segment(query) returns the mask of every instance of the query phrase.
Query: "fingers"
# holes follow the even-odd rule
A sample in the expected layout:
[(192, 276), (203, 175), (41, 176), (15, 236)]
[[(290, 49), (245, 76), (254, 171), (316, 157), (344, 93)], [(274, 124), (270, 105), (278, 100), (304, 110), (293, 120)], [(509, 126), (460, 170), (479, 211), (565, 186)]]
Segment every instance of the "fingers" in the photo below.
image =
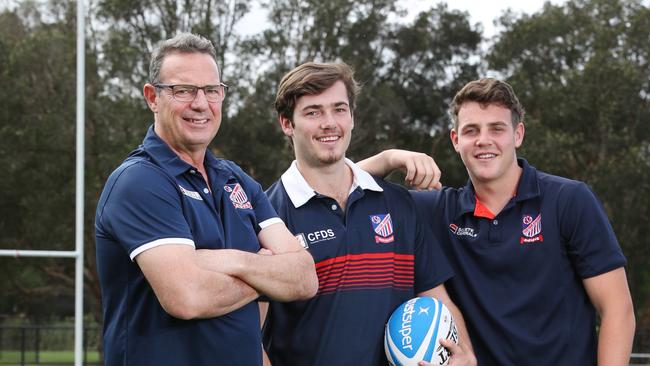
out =
[(440, 342), (449, 352), (450, 357), (448, 365), (451, 366), (477, 366), (477, 361), (472, 351), (468, 349), (464, 346), (455, 343), (454, 341), (446, 339), (447, 340), (440, 340)]
[[(449, 360), (449, 366), (456, 365), (458, 366), (463, 365), (469, 365), (476, 366), (476, 360), (468, 355), (467, 352), (464, 353), (462, 348), (457, 344), (453, 341), (448, 339), (441, 339), (440, 341), (441, 345), (448, 349), (451, 357)], [(417, 363), (420, 366), (434, 366), (434, 364), (425, 361), (421, 361)]]
[(459, 353), (461, 350), (460, 346), (453, 341), (449, 339), (441, 339), (440, 342), (441, 345), (449, 350), (452, 355)]
[(405, 183), (410, 186), (412, 186), (412, 183), (416, 176), (417, 170), (416, 164), (415, 164), (414, 160), (410, 159), (405, 162), (405, 170), (406, 174), (405, 179)]
[(442, 187), (440, 182), (441, 172), (434, 160), (426, 154), (414, 153), (405, 163), (406, 172), (405, 183), (410, 186), (416, 189), (421, 190), (441, 189)]
[(422, 190), (441, 189), (442, 186), (440, 182), (441, 172), (434, 159), (426, 154), (422, 153), (396, 149), (392, 149), (384, 152), (387, 162), (388, 170), (399, 169), (405, 173), (405, 184), (415, 189)]

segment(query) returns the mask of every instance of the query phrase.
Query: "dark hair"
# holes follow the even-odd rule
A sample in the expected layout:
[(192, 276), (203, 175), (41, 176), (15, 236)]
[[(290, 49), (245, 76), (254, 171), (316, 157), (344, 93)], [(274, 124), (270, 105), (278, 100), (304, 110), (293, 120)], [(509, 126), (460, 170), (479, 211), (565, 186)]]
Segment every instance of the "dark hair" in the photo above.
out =
[(149, 79), (151, 84), (159, 83), (160, 71), (165, 57), (170, 54), (177, 53), (202, 53), (210, 55), (214, 60), (218, 67), (218, 63), (216, 57), (216, 51), (211, 41), (202, 36), (190, 33), (180, 33), (174, 37), (163, 41), (152, 51), (149, 69)]
[(321, 63), (309, 62), (301, 65), (288, 72), (282, 79), (279, 86), (274, 105), (279, 116), (282, 116), (292, 121), (294, 109), (297, 99), (305, 95), (316, 95), (321, 93), (332, 86), (338, 81), (342, 81), (345, 85), (347, 91), (349, 104), (352, 112), (355, 107), (355, 100), (360, 90), (360, 86), (354, 79), (354, 73), (350, 66), (344, 63)]
[(512, 122), (515, 127), (518, 123), (523, 122), (525, 112), (522, 106), (509, 83), (492, 78), (484, 78), (467, 83), (455, 96), (450, 105), (448, 113), (453, 122), (454, 128), (458, 128), (458, 113), (463, 103), (470, 102), (476, 102), (484, 107), (490, 104), (496, 104), (511, 110)]

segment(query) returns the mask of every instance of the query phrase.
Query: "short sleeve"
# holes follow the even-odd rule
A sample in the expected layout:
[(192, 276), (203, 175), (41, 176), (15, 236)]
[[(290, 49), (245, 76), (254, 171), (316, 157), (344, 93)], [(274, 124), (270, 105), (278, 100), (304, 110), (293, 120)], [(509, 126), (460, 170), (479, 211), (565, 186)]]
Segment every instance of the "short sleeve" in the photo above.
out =
[(170, 244), (185, 244), (194, 246), (193, 238), (187, 222), (183, 215), (179, 194), (173, 182), (159, 168), (143, 163), (135, 163), (115, 172), (108, 182), (103, 195), (100, 200), (96, 226), (98, 235), (108, 237), (122, 245), (132, 260), (140, 253), (145, 250), (159, 245)]
[(577, 183), (565, 186), (559, 197), (559, 202), (565, 202), (559, 217), (562, 238), (566, 242), (568, 254), (574, 265), (578, 274), (583, 278), (592, 277), (626, 265), (626, 261), (604, 209), (597, 197), (584, 183), (576, 182)]
[(415, 256), (415, 292), (420, 293), (431, 289), (443, 283), (454, 275), (447, 258), (443, 252), (438, 241), (434, 239), (434, 236), (428, 224), (430, 218), (422, 215), (420, 212), (414, 212), (417, 233), (416, 237)]
[(240, 179), (245, 191), (250, 197), (254, 212), (256, 222), (255, 229), (257, 234), (263, 229), (273, 224), (282, 222), (263, 190), (260, 184), (247, 174), (239, 167), (232, 163), (235, 171)]

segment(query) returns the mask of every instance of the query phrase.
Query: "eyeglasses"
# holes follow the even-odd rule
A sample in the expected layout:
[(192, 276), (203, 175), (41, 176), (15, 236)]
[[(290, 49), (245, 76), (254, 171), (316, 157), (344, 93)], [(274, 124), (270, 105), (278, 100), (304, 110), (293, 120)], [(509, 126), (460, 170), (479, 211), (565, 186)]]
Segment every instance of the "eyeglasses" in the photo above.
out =
[(203, 90), (207, 101), (210, 102), (220, 102), (224, 100), (228, 89), (228, 85), (221, 83), (218, 85), (206, 85), (202, 87), (191, 85), (169, 84), (157, 84), (152, 85), (157, 88), (167, 88), (171, 89), (173, 98), (179, 102), (189, 102), (194, 101), (199, 90)]

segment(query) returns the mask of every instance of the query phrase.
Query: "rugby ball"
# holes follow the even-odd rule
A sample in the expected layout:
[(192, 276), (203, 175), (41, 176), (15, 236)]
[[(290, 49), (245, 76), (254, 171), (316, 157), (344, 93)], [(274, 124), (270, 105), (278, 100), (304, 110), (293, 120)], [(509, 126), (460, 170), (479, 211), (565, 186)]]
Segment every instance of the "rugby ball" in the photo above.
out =
[(417, 366), (419, 361), (425, 361), (437, 365), (447, 365), (450, 357), (450, 352), (438, 342), (442, 339), (451, 339), (458, 345), (458, 332), (453, 318), (447, 307), (439, 300), (429, 297), (417, 297), (407, 301), (399, 306), (391, 315), (385, 328), (384, 346), (389, 363), (393, 366)]

